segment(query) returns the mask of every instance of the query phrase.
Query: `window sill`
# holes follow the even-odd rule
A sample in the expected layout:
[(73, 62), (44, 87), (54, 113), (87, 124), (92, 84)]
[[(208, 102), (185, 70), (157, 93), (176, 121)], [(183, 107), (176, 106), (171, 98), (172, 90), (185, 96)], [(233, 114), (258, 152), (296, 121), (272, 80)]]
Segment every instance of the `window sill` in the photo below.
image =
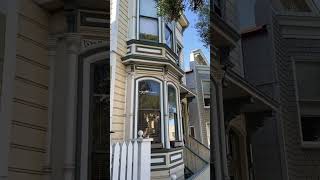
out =
[(305, 149), (320, 149), (320, 141), (318, 142), (313, 142), (303, 141), (301, 144), (302, 148)]

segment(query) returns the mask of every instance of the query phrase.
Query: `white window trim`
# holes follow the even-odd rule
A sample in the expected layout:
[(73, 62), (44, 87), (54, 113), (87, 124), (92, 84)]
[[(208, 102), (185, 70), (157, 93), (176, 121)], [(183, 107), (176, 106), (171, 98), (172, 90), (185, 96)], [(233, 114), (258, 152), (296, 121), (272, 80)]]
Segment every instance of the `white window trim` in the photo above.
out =
[(209, 109), (210, 107), (211, 106), (206, 106), (205, 103), (204, 98), (205, 100), (205, 96), (203, 86), (203, 82), (205, 81), (210, 83), (210, 80), (201, 80), (201, 82), (202, 96), (203, 106), (205, 109)]
[[(177, 111), (178, 131), (178, 140), (175, 141), (183, 141), (183, 138), (182, 133), (183, 135), (182, 128), (182, 123), (180, 102), (179, 101), (180, 97), (178, 89), (175, 84), (171, 82), (167, 82), (167, 87), (166, 85), (167, 91), (167, 95), (168, 93), (168, 88), (170, 85), (175, 88), (176, 94), (176, 99)], [(168, 111), (168, 95), (166, 99), (167, 103), (167, 107), (166, 107)], [(169, 125), (167, 128), (169, 129)], [(168, 140), (169, 142), (169, 137)]]
[(207, 136), (208, 146), (210, 146), (210, 137), (211, 139), (210, 134), (210, 122), (206, 122), (206, 130)]
[(164, 134), (164, 119), (163, 98), (163, 82), (156, 78), (150, 77), (144, 77), (136, 79), (135, 84), (135, 107), (134, 105), (135, 117), (134, 132), (134, 138), (137, 138), (137, 134), (139, 130), (137, 129), (138, 127), (138, 100), (139, 102), (138, 89), (139, 83), (140, 81), (149, 80), (155, 81), (159, 83), (160, 83), (160, 106), (161, 116), (161, 138), (162, 146), (165, 147)]
[[(136, 22), (135, 27), (132, 28), (136, 28), (136, 39), (139, 40), (140, 40), (140, 0), (136, 0)], [(162, 43), (163, 41), (162, 36), (163, 38), (162, 33), (164, 32), (160, 31), (163, 29), (161, 27), (163, 23), (161, 17), (158, 17), (158, 43)], [(152, 18), (151, 16), (150, 18)], [(154, 19), (156, 19), (155, 17)]]

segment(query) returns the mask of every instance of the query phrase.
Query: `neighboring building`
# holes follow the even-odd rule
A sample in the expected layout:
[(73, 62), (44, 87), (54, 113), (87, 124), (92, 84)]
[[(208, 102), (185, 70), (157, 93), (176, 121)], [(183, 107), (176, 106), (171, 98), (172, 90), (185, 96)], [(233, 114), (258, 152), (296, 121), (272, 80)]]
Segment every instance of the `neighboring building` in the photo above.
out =
[(62, 179), (66, 180), (83, 179), (107, 179), (107, 167), (108, 150), (106, 133), (107, 127), (100, 124), (108, 121), (107, 116), (109, 112), (107, 92), (108, 87), (109, 43), (106, 39), (109, 35), (109, 1), (103, 0), (75, 0), (71, 1), (53, 0), (1, 0), (0, 5), (0, 67), (1, 91), (0, 103), (0, 180), (25, 180)]
[[(320, 112), (320, 87), (318, 82), (320, 75), (320, 22), (319, 1), (306, 0), (278, 1), (273, 1), (261, 0), (256, 2), (256, 28), (247, 30), (242, 35), (245, 70), (245, 78), (261, 90), (280, 103), (279, 111), (276, 116), (276, 122), (269, 125), (268, 129), (264, 128), (259, 131), (265, 131), (259, 135), (266, 139), (266, 143), (259, 143), (261, 150), (256, 155), (270, 157), (271, 155), (264, 149), (277, 149), (278, 158), (281, 159), (281, 171), (276, 171), (272, 164), (268, 164), (269, 168), (265, 168), (266, 163), (257, 165), (256, 179), (271, 179), (270, 174), (278, 174), (279, 179), (319, 179), (320, 175), (320, 153), (319, 144), (320, 126), (319, 122)], [(280, 145), (270, 144), (271, 137), (274, 136)], [(277, 130), (276, 134), (273, 130)]]
[(208, 61), (200, 49), (196, 50), (193, 50), (190, 55), (190, 69), (186, 73), (186, 79), (187, 87), (198, 95), (191, 101), (189, 105), (189, 113), (190, 111), (189, 120), (189, 131), (190, 135), (205, 145), (209, 147), (210, 145), (210, 67)]
[[(270, 128), (270, 124), (276, 123), (277, 112), (279, 111), (279, 103), (266, 94), (261, 91), (245, 79), (247, 70), (243, 65), (242, 51), (241, 44), (239, 23), (236, 3), (241, 3), (240, 1), (232, 0), (215, 0), (211, 7), (215, 11), (212, 15), (212, 39), (210, 64), (211, 70), (210, 76), (211, 80), (211, 107), (210, 111), (211, 117), (211, 162), (212, 166), (211, 173), (215, 175), (216, 179), (221, 179), (225, 180), (234, 179), (240, 180), (255, 179), (282, 179), (281, 173), (280, 176), (282, 162), (280, 157), (281, 149), (276, 136), (277, 130)], [(261, 129), (266, 129), (270, 132), (269, 137), (262, 136), (266, 131)], [(265, 171), (261, 176), (256, 174)], [(259, 78), (259, 73), (254, 74)]]

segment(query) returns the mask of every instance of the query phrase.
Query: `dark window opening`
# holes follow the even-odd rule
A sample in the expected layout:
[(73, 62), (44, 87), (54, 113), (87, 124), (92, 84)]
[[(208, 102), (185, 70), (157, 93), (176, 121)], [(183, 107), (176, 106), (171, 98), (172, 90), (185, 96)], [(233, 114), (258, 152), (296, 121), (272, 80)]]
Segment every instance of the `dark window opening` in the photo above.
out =
[(204, 98), (204, 106), (209, 107), (210, 105), (210, 98)]
[(303, 116), (302, 118), (301, 116), (301, 121), (302, 131), (303, 141), (316, 142), (320, 142), (320, 116), (313, 116), (315, 117), (309, 116)]
[(195, 130), (193, 126), (191, 126), (190, 129), (190, 136), (194, 138), (195, 138)]

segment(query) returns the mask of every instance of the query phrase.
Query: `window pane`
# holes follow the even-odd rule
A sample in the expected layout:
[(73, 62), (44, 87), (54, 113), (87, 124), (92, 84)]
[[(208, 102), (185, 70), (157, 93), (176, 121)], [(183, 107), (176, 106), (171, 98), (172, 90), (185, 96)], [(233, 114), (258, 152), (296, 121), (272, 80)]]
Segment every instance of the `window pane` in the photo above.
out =
[(315, 99), (320, 100), (320, 84), (318, 83), (320, 78), (320, 63), (296, 62), (296, 67), (297, 81), (299, 96), (300, 99)]
[(148, 136), (153, 139), (153, 143), (161, 143), (161, 110), (160, 105), (161, 107), (160, 96), (160, 87), (161, 89), (160, 83), (157, 82), (152, 80), (143, 80), (145, 81), (140, 81), (138, 85), (138, 120), (138, 131), (141, 130), (144, 132), (144, 136)]
[(160, 108), (160, 83), (150, 80), (147, 80), (139, 82), (139, 109), (148, 109), (159, 110)]
[(157, 14), (157, 9), (156, 4), (157, 4), (155, 0), (140, 0), (140, 15), (151, 17), (158, 17)]
[(319, 142), (320, 140), (320, 117), (301, 117), (301, 122), (303, 137), (303, 141), (308, 141)]
[(210, 98), (204, 98), (204, 106), (210, 106)]
[(140, 17), (140, 39), (143, 40), (158, 41), (158, 20), (156, 19), (150, 18)]
[(202, 84), (203, 94), (210, 94), (210, 81), (202, 81)]
[(174, 87), (171, 85), (169, 85), (168, 88), (168, 102), (169, 120), (168, 124), (169, 126), (169, 141), (173, 141), (178, 140), (178, 124), (177, 119), (178, 121), (177, 112), (177, 105), (176, 101), (177, 101), (176, 95), (176, 91)]
[(168, 46), (168, 47), (172, 48), (172, 39), (173, 41), (172, 36), (172, 32), (166, 25), (165, 32), (165, 37), (166, 43)]
[(161, 143), (161, 122), (160, 111), (144, 110), (140, 110), (139, 112), (138, 131), (141, 130), (144, 132), (144, 136), (146, 137), (148, 136), (151, 138), (153, 138), (153, 142), (151, 143)]

